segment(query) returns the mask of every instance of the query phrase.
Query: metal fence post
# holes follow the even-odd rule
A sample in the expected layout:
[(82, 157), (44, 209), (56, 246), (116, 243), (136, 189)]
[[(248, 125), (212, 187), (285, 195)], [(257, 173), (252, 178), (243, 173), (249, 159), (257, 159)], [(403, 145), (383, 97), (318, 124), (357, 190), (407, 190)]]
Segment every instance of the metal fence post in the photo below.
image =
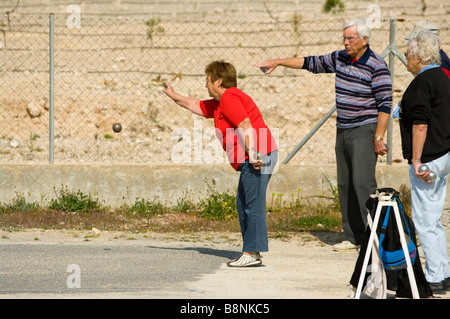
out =
[(49, 163), (52, 164), (54, 163), (54, 15), (52, 12), (49, 16)]
[[(394, 71), (395, 59), (395, 55), (392, 49), (395, 45), (395, 18), (391, 16), (390, 21), (389, 47), (391, 48), (391, 49), (389, 53), (389, 70), (391, 75), (392, 89), (394, 88)], [(392, 153), (393, 155), (392, 146), (392, 118), (391, 116), (388, 123), (387, 132), (387, 144), (389, 148), (389, 150), (387, 156), (387, 165), (392, 165)]]
[(287, 164), (295, 155), (309, 140), (320, 128), (332, 115), (335, 111), (336, 109), (336, 105), (334, 105), (330, 110), (314, 127), (307, 135), (295, 148), (286, 158), (287, 159), (283, 160), (282, 164)]
[[(380, 54), (382, 58), (389, 54), (389, 69), (391, 77), (392, 88), (394, 88), (394, 67), (395, 57), (399, 58), (402, 63), (407, 67), (407, 62), (404, 56), (397, 47), (395, 43), (395, 21), (403, 22), (403, 19), (396, 19), (394, 16), (389, 19), (390, 23), (389, 44), (387, 48)], [(389, 151), (387, 155), (387, 164), (392, 166), (392, 138), (393, 140), (392, 133), (392, 118), (389, 119), (387, 130), (387, 144), (389, 148)], [(382, 21), (387, 21), (383, 19)]]

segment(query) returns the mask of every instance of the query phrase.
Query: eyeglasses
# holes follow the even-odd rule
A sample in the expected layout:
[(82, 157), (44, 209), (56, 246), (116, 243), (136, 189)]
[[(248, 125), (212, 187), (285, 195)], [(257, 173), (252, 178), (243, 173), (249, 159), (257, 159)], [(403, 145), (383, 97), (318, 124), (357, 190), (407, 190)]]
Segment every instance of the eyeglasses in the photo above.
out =
[(342, 37), (342, 42), (348, 41), (348, 43), (353, 43), (354, 41), (358, 39), (358, 37)]

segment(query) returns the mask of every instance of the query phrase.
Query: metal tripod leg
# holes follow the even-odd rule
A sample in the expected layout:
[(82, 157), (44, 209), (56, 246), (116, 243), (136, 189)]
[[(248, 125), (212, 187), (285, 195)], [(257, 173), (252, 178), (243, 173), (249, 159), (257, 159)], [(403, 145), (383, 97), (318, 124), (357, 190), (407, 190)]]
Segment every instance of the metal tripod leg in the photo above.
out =
[(392, 206), (394, 210), (394, 213), (402, 247), (404, 253), (407, 266), (407, 271), (412, 293), (414, 299), (418, 299), (420, 298), (417, 287), (411, 261), (408, 250), (405, 235), (403, 228), (398, 206), (396, 201), (384, 201), (380, 200), (378, 203), (367, 247), (356, 292), (355, 293), (355, 299), (359, 299), (362, 289), (362, 287), (369, 260), (371, 250), (376, 237), (377, 239), (376, 231), (379, 220), (381, 213), (382, 208), (386, 206)]

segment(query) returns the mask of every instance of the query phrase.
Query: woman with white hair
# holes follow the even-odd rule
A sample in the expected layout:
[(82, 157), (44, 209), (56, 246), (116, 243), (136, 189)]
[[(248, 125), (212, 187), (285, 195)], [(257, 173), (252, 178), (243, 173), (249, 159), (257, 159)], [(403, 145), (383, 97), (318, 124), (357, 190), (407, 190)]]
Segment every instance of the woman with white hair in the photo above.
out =
[[(450, 80), (440, 67), (439, 38), (430, 31), (422, 31), (409, 41), (407, 50), (405, 54), (408, 63), (407, 68), (415, 77), (406, 90), (400, 104), (400, 126), (402, 141), (403, 157), (408, 160), (411, 189), (412, 217), (426, 258), (425, 275), (434, 294), (444, 294), (450, 290), (450, 271), (446, 235), (441, 220), (444, 207), (446, 192), (446, 181), (450, 173)], [(418, 170), (425, 163), (436, 175), (435, 179), (430, 178), (430, 173)]]

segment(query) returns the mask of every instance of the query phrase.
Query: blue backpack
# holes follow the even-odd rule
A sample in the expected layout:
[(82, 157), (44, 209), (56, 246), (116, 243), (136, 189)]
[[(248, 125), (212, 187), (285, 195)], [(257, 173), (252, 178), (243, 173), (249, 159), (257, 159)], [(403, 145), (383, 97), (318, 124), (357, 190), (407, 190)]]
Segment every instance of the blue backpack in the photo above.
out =
[[(391, 206), (388, 206), (384, 220), (381, 230), (379, 246), (379, 254), (384, 266), (385, 270), (398, 270), (405, 269), (407, 266), (405, 256), (402, 248), (395, 251), (388, 251), (383, 248), (383, 242), (385, 238), (387, 225), (389, 220)], [(417, 249), (414, 243), (411, 238), (410, 231), (408, 225), (406, 221), (405, 214), (403, 207), (401, 203), (397, 198), (393, 198), (397, 203), (399, 207), (400, 213), (404, 221), (408, 235), (409, 239), (407, 246), (411, 260), (412, 265), (414, 264), (417, 254)]]

